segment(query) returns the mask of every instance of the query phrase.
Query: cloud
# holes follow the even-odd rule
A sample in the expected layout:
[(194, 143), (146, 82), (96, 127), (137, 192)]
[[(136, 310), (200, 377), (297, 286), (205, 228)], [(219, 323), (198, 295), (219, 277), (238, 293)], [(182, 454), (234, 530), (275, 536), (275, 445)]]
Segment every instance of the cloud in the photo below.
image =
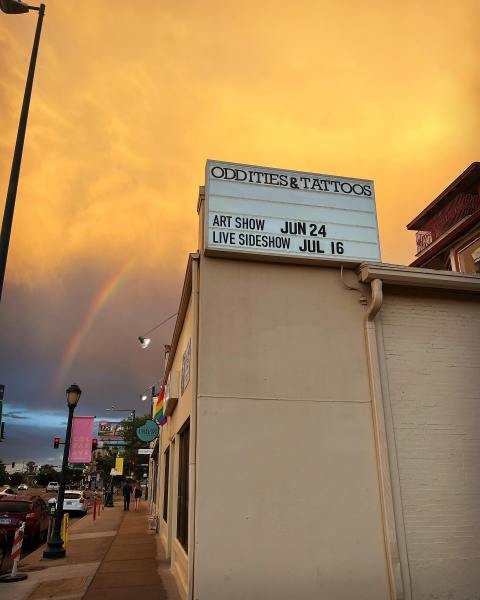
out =
[(8, 417), (14, 419), (28, 420), (32, 418), (31, 417), (17, 412), (13, 412), (11, 411), (9, 412), (5, 412), (3, 413), (3, 417)]
[[(51, 391), (65, 352), (104, 282), (128, 260), (134, 264), (129, 274), (95, 318), (61, 384), (65, 388), (75, 380), (84, 390), (78, 410), (83, 414), (99, 415), (110, 404), (142, 407), (138, 396), (162, 376), (163, 344), (170, 342), (173, 322), (158, 330), (147, 353), (138, 348), (136, 337), (176, 311), (188, 252), (197, 250), (197, 196), (208, 158), (375, 179), (383, 260), (407, 264), (414, 256), (414, 236), (404, 225), (480, 154), (480, 77), (478, 69), (480, 5), (474, 0), (462, 0), (458, 3), (418, 2), (325, 3), (303, 0), (293, 3), (174, 0), (151, 4), (142, 12), (132, 2), (116, 2), (114, 27), (109, 4), (91, 1), (77, 0), (74, 11), (66, 0), (49, 0), (33, 91), (0, 319), (0, 381), (5, 384), (14, 430), (19, 433), (23, 406), (37, 428), (32, 438), (23, 430), (30, 451), (51, 457), (51, 439), (61, 428), (66, 410), (63, 390)], [(0, 29), (0, 194), (6, 190), (35, 21), (34, 16), (1, 16)], [(22, 452), (19, 437), (15, 451)]]

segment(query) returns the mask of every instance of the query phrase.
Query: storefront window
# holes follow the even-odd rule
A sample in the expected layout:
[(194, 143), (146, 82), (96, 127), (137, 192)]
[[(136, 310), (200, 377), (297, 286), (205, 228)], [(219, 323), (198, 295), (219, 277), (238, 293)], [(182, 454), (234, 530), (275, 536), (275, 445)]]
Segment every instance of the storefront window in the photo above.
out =
[(164, 483), (163, 506), (163, 519), (166, 523), (168, 520), (168, 498), (169, 488), (168, 490), (169, 484), (169, 448), (167, 448), (164, 454)]
[(188, 551), (188, 511), (189, 489), (189, 434), (190, 436), (189, 419), (182, 429), (179, 435), (179, 468), (178, 491), (177, 520), (177, 538), (186, 552)]

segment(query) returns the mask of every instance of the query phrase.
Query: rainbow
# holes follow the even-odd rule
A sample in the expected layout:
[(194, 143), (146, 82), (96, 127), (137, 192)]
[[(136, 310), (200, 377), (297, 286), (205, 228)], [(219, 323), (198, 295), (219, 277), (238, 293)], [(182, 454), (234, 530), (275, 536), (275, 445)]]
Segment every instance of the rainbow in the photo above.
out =
[(96, 294), (91, 303), (83, 319), (66, 346), (61, 359), (59, 368), (54, 380), (51, 392), (56, 393), (59, 389), (61, 385), (67, 385), (65, 378), (78, 352), (82, 342), (90, 329), (97, 315), (107, 301), (118, 287), (132, 265), (130, 258), (123, 266), (108, 277)]

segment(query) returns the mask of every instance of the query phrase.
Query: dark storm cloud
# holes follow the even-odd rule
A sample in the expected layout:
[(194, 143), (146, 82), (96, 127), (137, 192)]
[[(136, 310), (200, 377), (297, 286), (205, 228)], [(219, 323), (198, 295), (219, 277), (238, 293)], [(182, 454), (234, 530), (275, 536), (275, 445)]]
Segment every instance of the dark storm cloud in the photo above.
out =
[(25, 415), (17, 412), (4, 412), (3, 415), (4, 419), (6, 417), (14, 419), (27, 420), (31, 419), (31, 417)]
[(61, 389), (52, 394), (52, 384), (67, 346), (100, 289), (113, 270), (80, 263), (61, 279), (54, 279), (46, 285), (6, 285), (0, 313), (0, 382), (5, 385), (5, 404), (6, 440), (0, 446), (1, 459), (12, 460), (24, 458), (39, 461), (50, 457), (53, 436), (64, 436), (67, 411), (64, 389), (72, 382), (78, 382), (83, 392), (76, 413), (118, 420), (125, 417), (125, 413), (109, 413), (104, 410), (112, 405), (121, 408), (135, 408), (140, 415), (149, 408), (140, 400), (141, 393), (160, 379), (163, 367), (163, 344), (170, 342), (174, 320), (159, 330), (149, 350), (142, 350), (136, 340), (139, 335), (176, 310), (181, 279), (168, 290), (163, 289), (162, 278), (147, 272), (133, 271), (105, 304), (85, 335)]

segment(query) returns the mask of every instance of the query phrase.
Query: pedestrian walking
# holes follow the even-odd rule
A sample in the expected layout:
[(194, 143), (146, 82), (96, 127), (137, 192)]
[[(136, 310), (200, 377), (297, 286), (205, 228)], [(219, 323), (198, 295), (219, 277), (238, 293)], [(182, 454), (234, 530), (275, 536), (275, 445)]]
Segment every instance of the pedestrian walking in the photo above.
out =
[(137, 511), (139, 506), (140, 500), (142, 496), (142, 490), (140, 486), (139, 482), (137, 482), (134, 490), (135, 506), (135, 511)]
[(126, 481), (123, 487), (124, 507), (124, 511), (129, 511), (130, 501), (130, 497), (132, 493), (132, 489), (130, 484)]

